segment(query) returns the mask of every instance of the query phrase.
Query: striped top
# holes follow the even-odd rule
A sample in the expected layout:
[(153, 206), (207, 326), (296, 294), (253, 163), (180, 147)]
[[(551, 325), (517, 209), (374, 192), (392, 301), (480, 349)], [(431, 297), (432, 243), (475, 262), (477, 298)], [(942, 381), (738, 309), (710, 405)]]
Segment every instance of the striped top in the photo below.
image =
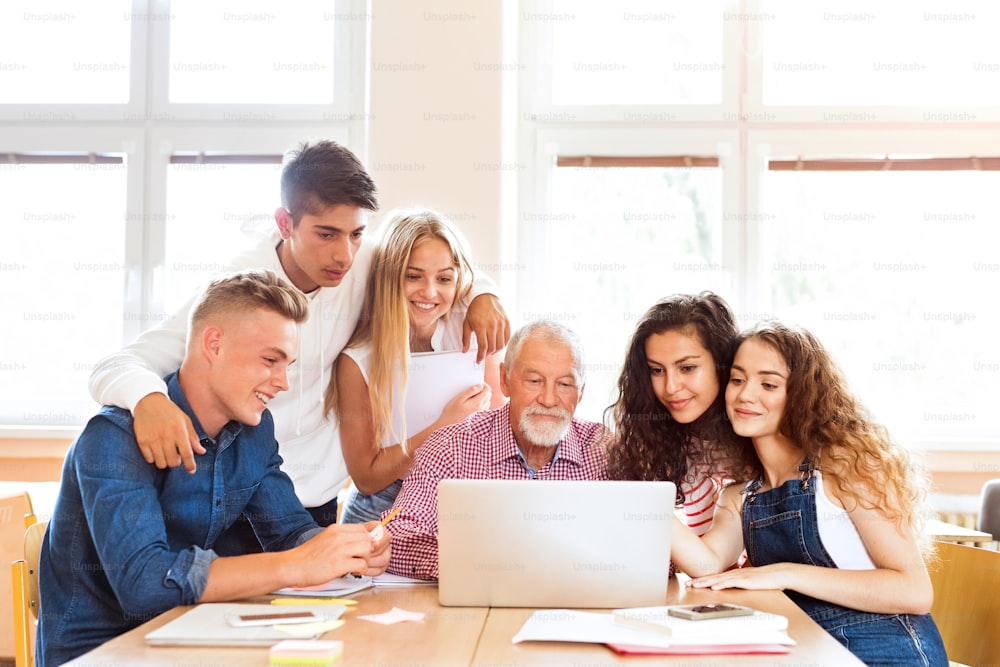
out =
[(701, 538), (711, 527), (714, 519), (715, 505), (724, 486), (722, 478), (712, 476), (707, 464), (702, 464), (695, 467), (681, 483), (680, 488), (685, 498), (682, 508), (683, 520), (690, 529)]

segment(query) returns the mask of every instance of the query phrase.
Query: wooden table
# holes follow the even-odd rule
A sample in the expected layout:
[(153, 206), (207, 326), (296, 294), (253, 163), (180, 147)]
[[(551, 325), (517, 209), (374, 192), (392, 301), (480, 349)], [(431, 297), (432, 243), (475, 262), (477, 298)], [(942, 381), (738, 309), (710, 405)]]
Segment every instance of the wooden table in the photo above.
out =
[(992, 534), (937, 520), (928, 520), (925, 527), (925, 533), (937, 541), (964, 542), (979, 544), (992, 542), (994, 538)]
[[(515, 645), (510, 640), (534, 609), (443, 607), (438, 604), (436, 587), (426, 586), (371, 589), (351, 596), (360, 603), (345, 615), (346, 625), (325, 635), (325, 639), (342, 639), (345, 643), (344, 656), (337, 666), (444, 667), (454, 665), (609, 665), (641, 663), (643, 667), (655, 665), (712, 665), (727, 664), (750, 665), (862, 665), (857, 659), (795, 606), (783, 593), (772, 591), (728, 591), (685, 590), (672, 579), (665, 604), (688, 604), (729, 601), (788, 616), (790, 635), (798, 644), (786, 655), (732, 656), (634, 657), (619, 656), (602, 645), (549, 642), (525, 642)], [(182, 614), (187, 607), (172, 610), (66, 664), (78, 667), (106, 667), (110, 665), (146, 665), (198, 667), (251, 667), (268, 665), (267, 648), (148, 647), (144, 641), (145, 634)], [(394, 607), (426, 613), (425, 620), (386, 626), (353, 618), (360, 615), (383, 613)]]

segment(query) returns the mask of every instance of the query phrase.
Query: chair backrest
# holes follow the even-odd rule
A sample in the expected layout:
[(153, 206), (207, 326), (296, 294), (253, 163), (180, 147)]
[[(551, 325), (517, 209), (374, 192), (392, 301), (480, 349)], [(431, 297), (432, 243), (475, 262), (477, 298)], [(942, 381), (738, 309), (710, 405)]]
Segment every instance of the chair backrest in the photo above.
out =
[(978, 520), (978, 529), (993, 535), (995, 540), (1000, 540), (1000, 478), (987, 481), (983, 486), (980, 495), (980, 508)]
[(16, 561), (12, 564), (15, 659), (16, 667), (27, 667), (34, 664), (33, 655), (33, 644), (35, 632), (35, 622), (40, 612), (39, 580), (38, 571), (40, 552), (43, 538), (48, 522), (25, 521), (29, 524), (23, 535), (23, 543), (24, 559)]
[[(25, 529), (25, 515), (34, 514), (28, 492), (20, 492), (0, 497), (0, 562), (6, 568), (12, 561), (24, 558), (23, 548)], [(9, 632), (13, 622), (11, 614), (13, 601), (12, 594), (12, 583), (10, 577), (4, 576), (0, 578), (0, 657), (9, 658), (15, 656), (15, 644)]]
[(996, 630), (996, 619), (1000, 618), (1000, 551), (944, 542), (936, 542), (938, 561), (931, 564), (929, 569), (934, 590), (934, 600), (931, 613), (941, 633), (949, 660), (970, 665), (994, 664), (1000, 653), (1000, 634)]

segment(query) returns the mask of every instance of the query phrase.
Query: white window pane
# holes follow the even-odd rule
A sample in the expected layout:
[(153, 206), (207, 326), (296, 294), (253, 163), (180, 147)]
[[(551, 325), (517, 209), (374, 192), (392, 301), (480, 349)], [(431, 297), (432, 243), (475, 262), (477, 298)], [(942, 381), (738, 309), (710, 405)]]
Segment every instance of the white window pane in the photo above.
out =
[(552, 103), (558, 105), (709, 104), (721, 102), (723, 73), (722, 50), (723, 25), (721, 0), (709, 0), (697, 3), (663, 3), (656, 0), (632, 0), (616, 3), (581, 3), (570, 0), (556, 0), (550, 13), (533, 14), (530, 10), (522, 10), (521, 21), (544, 21), (552, 26)]
[(624, 359), (625, 346), (638, 319), (657, 300), (672, 293), (722, 289), (728, 282), (728, 269), (721, 264), (721, 168), (562, 168), (554, 169), (551, 211), (540, 218), (548, 222), (549, 253), (527, 260), (543, 268), (535, 311), (524, 314), (524, 320), (546, 317), (560, 319), (583, 337), (587, 359), (587, 386), (579, 414), (597, 420), (612, 398), (611, 392)]
[(787, 0), (765, 0), (761, 23), (763, 30), (763, 101), (770, 105), (838, 106), (851, 105), (890, 106), (932, 106), (994, 105), (1000, 103), (1000, 42), (995, 38), (1000, 21), (1000, 5), (979, 0), (959, 0), (947, 3), (911, 3), (853, 0), (837, 3), (812, 4)]
[(195, 0), (174, 0), (171, 4), (169, 101), (177, 103), (248, 103), (309, 104), (332, 103), (334, 95), (334, 24), (336, 15), (333, 3), (321, 0), (289, 0), (279, 3), (262, 0), (233, 0), (206, 3)]
[(801, 172), (769, 172), (765, 180), (765, 201), (772, 251), (764, 260), (770, 269), (773, 309), (784, 320), (811, 328), (837, 358), (857, 393), (883, 423), (900, 438), (942, 438), (983, 435), (1000, 430), (994, 390), (1000, 375), (1000, 353), (995, 343), (1000, 317), (995, 301), (1000, 285), (1000, 259), (996, 251), (996, 230), (1000, 220), (992, 194), (1000, 185), (998, 172)]
[(0, 325), (5, 343), (0, 354), (0, 418), (2, 422), (35, 426), (78, 425), (91, 416), (97, 407), (88, 396), (87, 382), (95, 361), (122, 345), (126, 166), (116, 164), (0, 165), (0, 218), (3, 222), (3, 241), (0, 245), (0, 278), (4, 306), (0, 313)]
[(76, 0), (50, 0), (22, 2), (8, 0), (0, 4), (0, 103), (127, 103), (129, 99), (131, 0), (109, 0), (105, 2), (83, 3)]
[(165, 279), (167, 312), (171, 314), (204, 285), (205, 281), (225, 268), (232, 257), (275, 228), (274, 211), (280, 204), (280, 164), (173, 164), (168, 167), (167, 193)]

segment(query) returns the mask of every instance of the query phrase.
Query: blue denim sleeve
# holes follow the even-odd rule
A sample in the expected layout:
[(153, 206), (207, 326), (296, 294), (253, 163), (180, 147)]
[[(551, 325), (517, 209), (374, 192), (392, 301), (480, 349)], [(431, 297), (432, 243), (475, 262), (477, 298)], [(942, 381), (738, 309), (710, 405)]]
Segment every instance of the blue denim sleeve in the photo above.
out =
[(218, 556), (214, 551), (202, 549), (196, 545), (179, 553), (166, 574), (165, 580), (180, 590), (182, 597), (181, 605), (195, 604), (199, 602), (206, 588), (210, 565)]
[(133, 616), (156, 614), (179, 605), (197, 602), (204, 590), (209, 565), (216, 555), (191, 546), (171, 549), (165, 521), (182, 512), (186, 521), (198, 522), (197, 508), (165, 507), (161, 504), (157, 484), (157, 476), (166, 474), (143, 460), (131, 431), (105, 420), (94, 419), (75, 444), (71, 472), (76, 478), (80, 491), (84, 515), (101, 569), (124, 612)]
[(298, 540), (295, 546), (298, 546), (306, 542), (310, 539), (322, 532), (324, 529), (320, 527), (316, 527), (318, 528), (308, 530), (303, 533), (299, 536)]

